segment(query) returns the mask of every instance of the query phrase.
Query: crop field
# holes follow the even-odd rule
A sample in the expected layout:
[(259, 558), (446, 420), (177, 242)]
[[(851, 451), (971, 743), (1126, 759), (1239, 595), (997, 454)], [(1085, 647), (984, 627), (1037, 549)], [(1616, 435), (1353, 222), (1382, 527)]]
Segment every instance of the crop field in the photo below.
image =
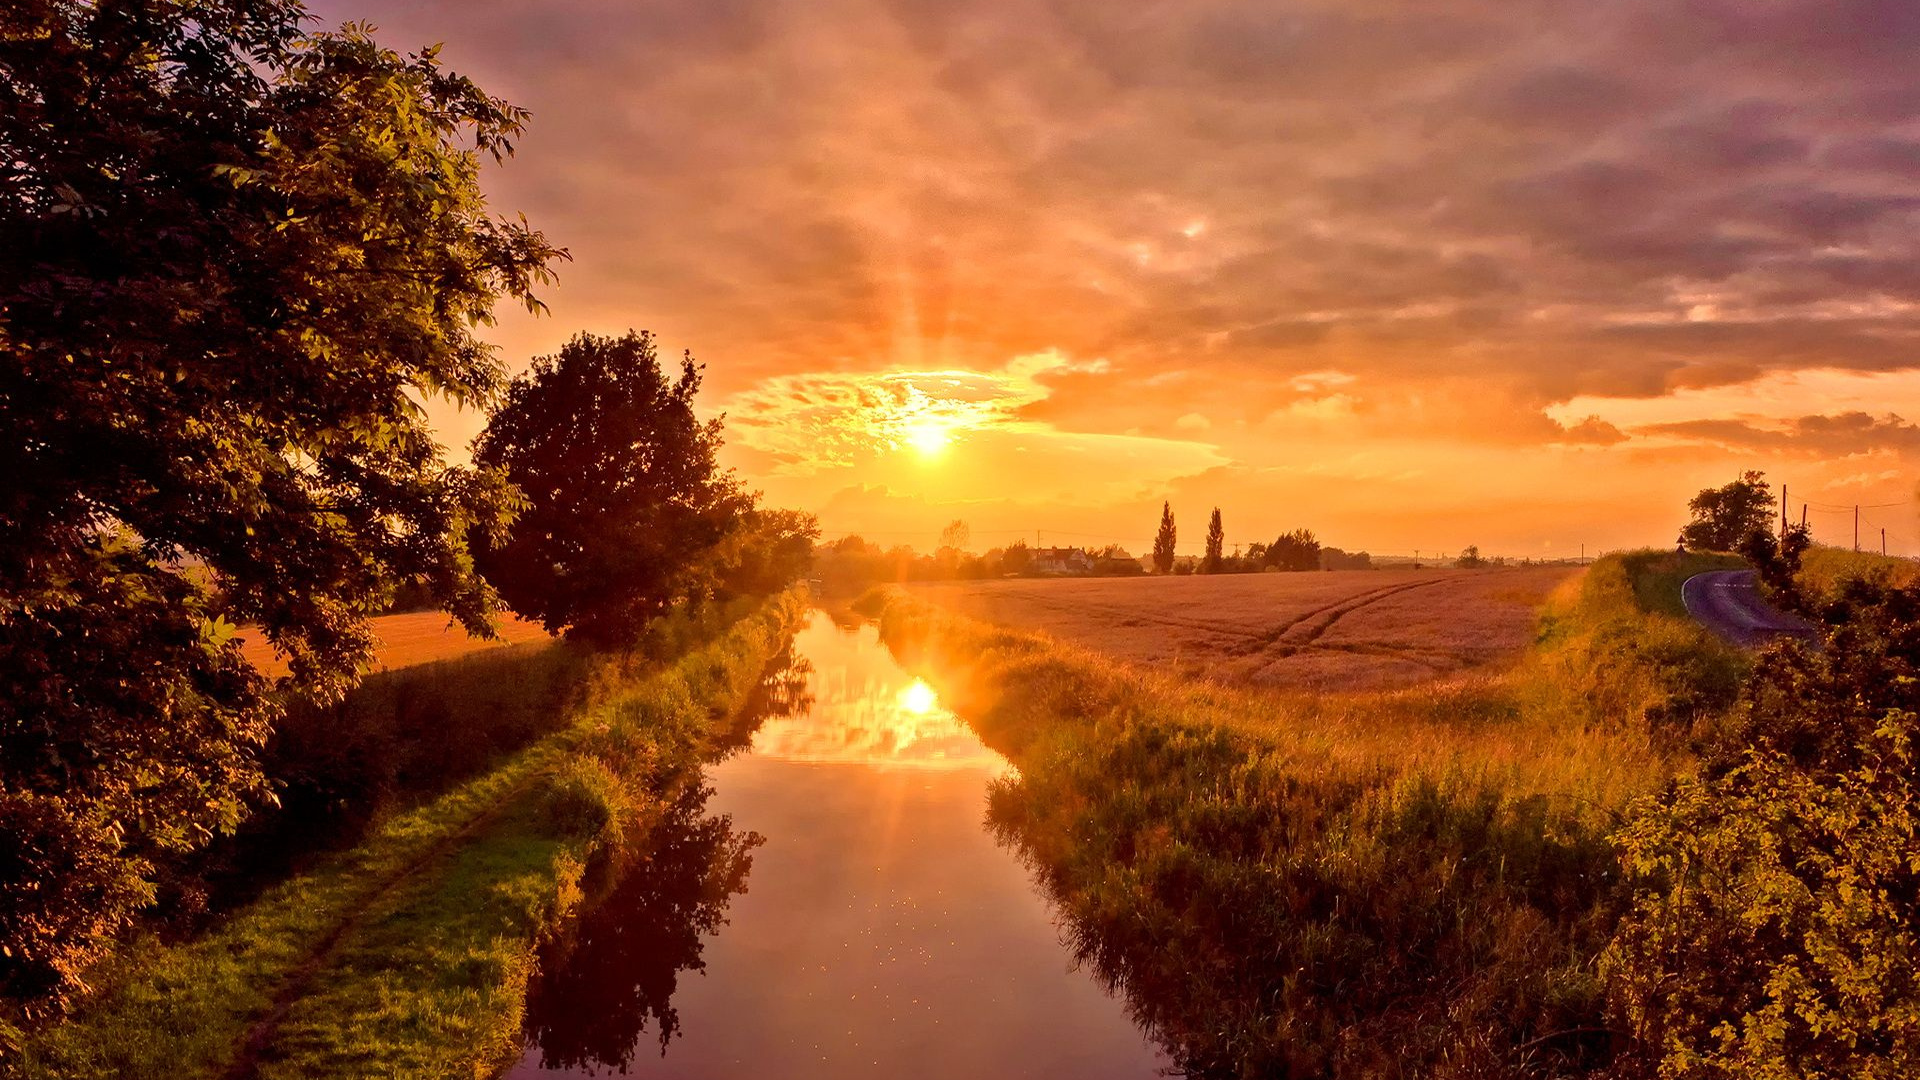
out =
[[(500, 618), (500, 637), (490, 641), (471, 637), (443, 611), (425, 611), (375, 617), (371, 623), (379, 640), (374, 659), (374, 670), (397, 668), (434, 661), (452, 659), (491, 648), (550, 640), (550, 635), (538, 624), (504, 613)], [(270, 676), (285, 674), (287, 665), (276, 656), (264, 636), (249, 628), (242, 631), (242, 652), (252, 664)]]
[(1475, 570), (1388, 570), (1139, 578), (1029, 579), (914, 585), (914, 593), (954, 611), (1000, 625), (1045, 632), (1057, 640), (1097, 651), (1123, 661), (1216, 680), (1293, 688), (1372, 690), (1412, 685), (1514, 657), (1530, 642), (1539, 608), (1551, 591), (1577, 571), (1564, 566)]

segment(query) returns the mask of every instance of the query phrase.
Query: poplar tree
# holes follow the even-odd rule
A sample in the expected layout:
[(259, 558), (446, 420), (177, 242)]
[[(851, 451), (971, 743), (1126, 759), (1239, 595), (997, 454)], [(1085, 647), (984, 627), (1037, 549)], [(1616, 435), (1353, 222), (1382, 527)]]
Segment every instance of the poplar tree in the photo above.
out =
[(1157, 535), (1154, 542), (1152, 559), (1157, 573), (1165, 574), (1171, 572), (1175, 559), (1176, 537), (1175, 519), (1168, 502), (1163, 502), (1163, 511)]
[(1201, 572), (1209, 574), (1219, 573), (1223, 567), (1224, 536), (1221, 511), (1217, 506), (1211, 513), (1206, 542), (1205, 556)]

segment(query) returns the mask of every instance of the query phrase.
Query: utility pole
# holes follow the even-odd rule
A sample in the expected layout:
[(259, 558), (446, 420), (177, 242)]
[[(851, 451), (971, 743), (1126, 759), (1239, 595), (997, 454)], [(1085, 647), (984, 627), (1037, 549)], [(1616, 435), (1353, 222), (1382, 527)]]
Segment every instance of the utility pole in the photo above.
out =
[(1886, 537), (1886, 531), (1884, 527), (1880, 528), (1881, 538), (1881, 553), (1883, 557), (1887, 554)]
[(1856, 554), (1859, 550), (1859, 506), (1856, 504), (1853, 511), (1854, 521), (1854, 542), (1853, 549)]
[(1807, 525), (1807, 504), (1803, 502), (1802, 511), (1800, 519), (1800, 526), (1804, 529)]
[(1583, 541), (1580, 546), (1580, 563), (1584, 564), (1586, 559), (1585, 554), (1585, 545)]
[(1783, 537), (1789, 527), (1788, 512), (1788, 490), (1787, 485), (1783, 483), (1781, 490), (1780, 508), (1781, 524), (1781, 533)]

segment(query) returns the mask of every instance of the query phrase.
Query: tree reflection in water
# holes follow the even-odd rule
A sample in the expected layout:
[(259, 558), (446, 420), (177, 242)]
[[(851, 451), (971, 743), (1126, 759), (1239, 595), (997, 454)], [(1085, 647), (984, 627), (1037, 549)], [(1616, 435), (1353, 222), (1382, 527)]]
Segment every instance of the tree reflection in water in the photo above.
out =
[[(564, 934), (543, 949), (528, 999), (522, 1037), (538, 1050), (541, 1069), (580, 1069), (593, 1076), (599, 1067), (626, 1073), (642, 1037), (651, 1025), (663, 1056), (679, 1027), (672, 1001), (682, 971), (703, 971), (703, 937), (719, 932), (732, 897), (745, 890), (754, 848), (765, 839), (754, 832), (735, 832), (730, 816), (704, 814), (712, 789), (698, 782), (685, 788), (650, 832), (644, 856)], [(787, 654), (776, 661), (736, 722), (715, 741), (715, 758), (725, 757), (747, 744), (754, 730), (768, 717), (791, 715), (809, 708), (806, 663)]]

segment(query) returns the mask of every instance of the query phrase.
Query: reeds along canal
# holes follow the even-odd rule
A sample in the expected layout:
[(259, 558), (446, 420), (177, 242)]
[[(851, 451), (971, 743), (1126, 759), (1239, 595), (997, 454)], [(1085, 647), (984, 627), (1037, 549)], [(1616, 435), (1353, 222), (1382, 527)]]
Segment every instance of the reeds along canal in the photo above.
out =
[(1168, 1062), (1128, 1020), (1124, 1006), (1072, 965), (1041, 895), (1012, 853), (996, 844), (984, 824), (987, 784), (1012, 768), (944, 707), (930, 687), (900, 669), (870, 626), (843, 629), (817, 611), (793, 643), (794, 669), (747, 746), (708, 769), (705, 786), (689, 792), (663, 823), (650, 853), (585, 914), (567, 941), (549, 951), (529, 1002), (524, 1056), (508, 1076), (823, 1077), (853, 1076), (1114, 1078), (1155, 1076)]

